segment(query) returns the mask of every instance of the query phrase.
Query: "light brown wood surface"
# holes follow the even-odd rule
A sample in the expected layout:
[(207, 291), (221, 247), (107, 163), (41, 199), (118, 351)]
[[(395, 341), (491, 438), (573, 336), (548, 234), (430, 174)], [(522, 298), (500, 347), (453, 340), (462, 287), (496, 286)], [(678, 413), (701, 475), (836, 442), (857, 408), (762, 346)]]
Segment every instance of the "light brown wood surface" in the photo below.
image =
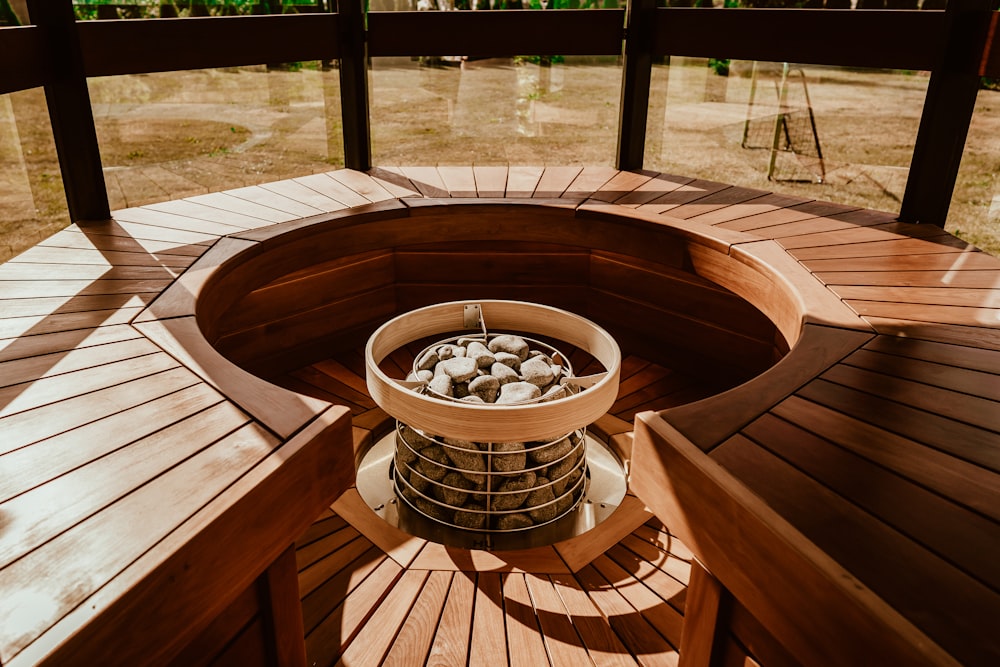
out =
[[(315, 517), (331, 522), (324, 494), (349, 485), (355, 446), (380, 438), (386, 419), (364, 395), (361, 344), (374, 323), (427, 303), (483, 293), (485, 286), (440, 271), (447, 258), (509, 277), (484, 298), (537, 298), (578, 312), (609, 328), (624, 348), (620, 393), (594, 427), (629, 458), (635, 480), (667, 473), (636, 458), (628, 425), (637, 411), (659, 410), (683, 439), (730, 477), (742, 506), (763, 505), (771, 528), (801, 546), (813, 566), (863, 586), (867, 617), (847, 614), (824, 628), (833, 656), (883, 622), (922, 651), (920, 659), (994, 665), (1000, 652), (986, 623), (1000, 611), (995, 546), (998, 515), (998, 261), (937, 229), (895, 223), (893, 214), (761, 192), (682, 176), (596, 167), (385, 167), (366, 173), (344, 170), (117, 211), (110, 221), (66, 229), (0, 266), (0, 594), (0, 663), (10, 665), (129, 662), (144, 647), (159, 646), (151, 662), (182, 659), (187, 641), (231, 647), (230, 658), (255, 656), (273, 632), (249, 588)], [(595, 561), (550, 549), (569, 572), (443, 573), (441, 553), (413, 551), (430, 570), (405, 569), (346, 522), (298, 549), (306, 650), (323, 660), (396, 658), (391, 638), (443, 662), (566, 660), (611, 664), (676, 662), (687, 565), (656, 546), (671, 533), (640, 525)], [(793, 614), (762, 605), (766, 568), (752, 558), (721, 567), (719, 552), (746, 553), (738, 543), (708, 544), (710, 519), (686, 527), (674, 510), (653, 502), (675, 481), (667, 474), (657, 486), (636, 486), (642, 500), (668, 522), (736, 598), (724, 660), (741, 660), (733, 646), (755, 647), (778, 663), (811, 655)], [(326, 492), (298, 493), (324, 442), (333, 442)], [(225, 355), (310, 397), (293, 396), (232, 365)], [(814, 590), (773, 585), (808, 607)], [(895, 660), (908, 653), (889, 638), (875, 648)], [(770, 368), (768, 380), (719, 394)], [(853, 525), (865, 539), (847, 540), (834, 526)], [(399, 610), (420, 609), (421, 622), (408, 627)], [(733, 293), (747, 297), (778, 326), (749, 310)], [(742, 588), (752, 572), (758, 589)], [(457, 224), (475, 210), (477, 223)]]

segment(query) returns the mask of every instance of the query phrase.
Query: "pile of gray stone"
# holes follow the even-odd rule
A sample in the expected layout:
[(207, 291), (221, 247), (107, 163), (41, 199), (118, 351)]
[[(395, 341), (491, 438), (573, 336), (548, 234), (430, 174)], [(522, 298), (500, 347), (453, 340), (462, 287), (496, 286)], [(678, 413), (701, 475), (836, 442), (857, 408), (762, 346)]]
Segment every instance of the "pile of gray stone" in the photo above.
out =
[(399, 423), (396, 439), (395, 476), (397, 492), (421, 513), (444, 523), (473, 530), (519, 530), (550, 522), (571, 510), (583, 493), (586, 461), (583, 431), (577, 431), (550, 442), (525, 442), (479, 443), (445, 437), (432, 437)]
[(430, 395), (469, 402), (506, 405), (549, 400), (562, 397), (567, 390), (559, 381), (567, 375), (567, 369), (545, 351), (532, 348), (523, 337), (512, 334), (501, 334), (487, 338), (463, 338), (429, 347), (418, 356), (408, 380), (425, 382)]

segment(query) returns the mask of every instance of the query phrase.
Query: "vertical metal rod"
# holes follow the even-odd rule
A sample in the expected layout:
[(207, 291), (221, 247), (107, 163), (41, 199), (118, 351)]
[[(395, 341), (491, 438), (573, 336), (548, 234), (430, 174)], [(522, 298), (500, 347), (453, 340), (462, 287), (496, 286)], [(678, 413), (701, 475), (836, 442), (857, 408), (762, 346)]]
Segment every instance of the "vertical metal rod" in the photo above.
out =
[(84, 67), (84, 59), (80, 44), (73, 7), (71, 0), (28, 0), (29, 19), (44, 32), (46, 43), (46, 51), (51, 57), (52, 74), (44, 88), (70, 219), (75, 222), (110, 219), (110, 210), (90, 97)]
[(368, 87), (368, 62), (365, 0), (337, 0), (337, 9), (340, 16), (340, 58), (339, 63), (345, 164), (347, 168), (363, 171), (371, 169), (371, 136)]
[(774, 174), (781, 137), (783, 130), (786, 136), (786, 148), (788, 144), (786, 112), (788, 87), (787, 82), (789, 70), (789, 63), (784, 61), (778, 92), (778, 112), (775, 117), (775, 123), (767, 175), (769, 181), (774, 180)]
[(978, 68), (986, 43), (993, 0), (949, 0), (946, 10), (946, 31), (943, 51), (930, 77), (900, 212), (899, 219), (906, 222), (932, 224), (942, 228), (945, 224), (974, 110), (980, 82)]
[(626, 10), (622, 84), (620, 106), (616, 168), (623, 170), (640, 170), (643, 165), (652, 68), (652, 52), (654, 33), (656, 0), (628, 0)]

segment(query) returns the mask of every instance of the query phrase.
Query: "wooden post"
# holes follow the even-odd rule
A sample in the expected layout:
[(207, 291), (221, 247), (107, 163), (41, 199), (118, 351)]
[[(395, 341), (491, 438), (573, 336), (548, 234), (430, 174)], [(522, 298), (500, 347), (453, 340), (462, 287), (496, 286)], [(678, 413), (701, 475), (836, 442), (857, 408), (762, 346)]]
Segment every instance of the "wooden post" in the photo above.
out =
[(993, 0), (949, 0), (946, 11), (947, 32), (943, 51), (930, 78), (899, 217), (903, 222), (928, 223), (941, 227), (945, 224), (978, 92), (980, 80), (979, 67), (987, 39)]
[(110, 211), (90, 97), (88, 91), (83, 57), (71, 0), (28, 0), (29, 19), (46, 34), (46, 50), (51, 56), (52, 73), (44, 89), (70, 217), (73, 222), (110, 219)]
[(305, 646), (305, 636), (302, 609), (299, 593), (294, 543), (288, 547), (269, 567), (258, 580), (262, 618), (264, 619), (265, 637), (269, 651), (269, 663), (278, 667), (305, 667), (307, 660)]
[(620, 170), (637, 170), (643, 167), (652, 65), (652, 54), (656, 0), (628, 0), (626, 11), (623, 68), (616, 165)]
[(340, 15), (339, 33), (340, 45), (340, 57), (339, 61), (345, 161), (346, 168), (365, 171), (371, 168), (371, 141), (367, 71), (367, 38), (364, 0), (337, 0), (337, 8)]
[(696, 558), (692, 563), (679, 651), (679, 667), (708, 667), (719, 664), (721, 652), (720, 639), (727, 630), (725, 623), (729, 594), (717, 579), (712, 576)]

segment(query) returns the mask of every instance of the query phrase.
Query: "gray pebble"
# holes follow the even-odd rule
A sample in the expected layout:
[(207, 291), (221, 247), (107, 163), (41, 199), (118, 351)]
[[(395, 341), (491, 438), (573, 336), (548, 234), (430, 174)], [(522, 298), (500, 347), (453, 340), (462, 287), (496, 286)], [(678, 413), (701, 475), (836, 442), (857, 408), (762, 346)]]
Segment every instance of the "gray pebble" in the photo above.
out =
[(443, 374), (434, 376), (427, 385), (430, 390), (437, 394), (450, 397), (454, 395), (453, 380), (448, 376)]
[(443, 448), (446, 456), (456, 468), (460, 468), (462, 475), (475, 484), (480, 485), (485, 483), (484, 475), (476, 473), (484, 473), (486, 469), (485, 461), (476, 444), (472, 442), (450, 438), (444, 438), (444, 442), (451, 446)]
[(415, 367), (419, 370), (429, 370), (434, 368), (434, 366), (440, 361), (438, 354), (432, 350), (427, 350), (418, 360)]
[(558, 513), (555, 504), (546, 504), (555, 500), (555, 496), (547, 478), (540, 476), (537, 480), (537, 487), (531, 491), (525, 502), (525, 507), (532, 508), (537, 508), (529, 511), (529, 516), (537, 523), (548, 521), (554, 519)]
[(522, 471), (525, 467), (526, 463), (526, 456), (524, 443), (518, 442), (502, 442), (492, 444), (492, 454), (491, 458), (493, 470), (497, 472), (503, 472), (505, 473)]
[(496, 359), (493, 353), (481, 342), (476, 341), (471, 342), (466, 350), (466, 356), (476, 359), (479, 368), (487, 368), (495, 363)]
[(463, 357), (455, 357), (441, 362), (435, 368), (435, 374), (444, 374), (450, 377), (456, 382), (464, 382), (476, 376), (478, 367), (474, 359)]
[(491, 510), (511, 510), (520, 507), (526, 500), (531, 490), (535, 485), (536, 477), (535, 473), (529, 471), (523, 473), (517, 477), (505, 480), (497, 489), (499, 493), (492, 497)]
[(514, 369), (507, 365), (500, 362), (495, 362), (490, 369), (490, 374), (498, 380), (502, 384), (519, 381), (519, 375)]
[(495, 355), (496, 362), (500, 363), (509, 367), (515, 371), (519, 371), (521, 360), (517, 355), (504, 352), (496, 352)]
[(496, 401), (499, 393), (501, 384), (500, 380), (491, 375), (481, 375), (470, 381), (468, 387), (470, 394), (477, 396), (487, 403), (492, 403)]
[(435, 493), (439, 500), (454, 507), (461, 507), (468, 499), (468, 491), (475, 489), (475, 485), (456, 471), (451, 471), (441, 481), (442, 486), (436, 487)]
[(479, 396), (475, 394), (471, 394), (464, 396), (459, 400), (463, 402), (479, 404), (484, 404), (488, 403)]
[(499, 516), (497, 522), (497, 527), (501, 530), (513, 530), (527, 528), (534, 525), (531, 519), (527, 514), (521, 513), (515, 513)]
[(536, 385), (526, 382), (517, 381), (501, 385), (500, 394), (496, 401), (496, 404), (508, 404), (535, 399), (541, 396), (541, 391)]
[(440, 481), (448, 471), (444, 466), (450, 465), (450, 461), (445, 452), (443, 447), (436, 445), (424, 449), (420, 451), (421, 456), (413, 466), (416, 471), (428, 478), (435, 481)]
[(569, 474), (553, 482), (552, 488), (554, 493), (558, 496), (563, 495), (569, 489), (573, 489), (576, 485), (582, 474), (582, 470), (578, 468), (575, 469)]
[(540, 358), (535, 358), (522, 362), (520, 369), (520, 373), (524, 380), (540, 388), (548, 386), (553, 382), (554, 378), (551, 365)]
[(573, 444), (568, 437), (566, 437), (546, 446), (542, 446), (529, 449), (528, 454), (532, 461), (540, 465), (548, 464), (567, 455), (573, 448)]
[(520, 336), (504, 334), (497, 336), (490, 340), (488, 346), (489, 350), (495, 353), (500, 352), (506, 352), (515, 355), (522, 361), (528, 358), (529, 350), (529, 344)]
[(485, 525), (487, 515), (483, 513), (485, 507), (476, 503), (470, 503), (465, 506), (465, 510), (479, 510), (478, 512), (474, 511), (467, 511), (459, 510), (455, 512), (454, 519), (454, 524), (460, 527), (470, 529), (482, 529)]

